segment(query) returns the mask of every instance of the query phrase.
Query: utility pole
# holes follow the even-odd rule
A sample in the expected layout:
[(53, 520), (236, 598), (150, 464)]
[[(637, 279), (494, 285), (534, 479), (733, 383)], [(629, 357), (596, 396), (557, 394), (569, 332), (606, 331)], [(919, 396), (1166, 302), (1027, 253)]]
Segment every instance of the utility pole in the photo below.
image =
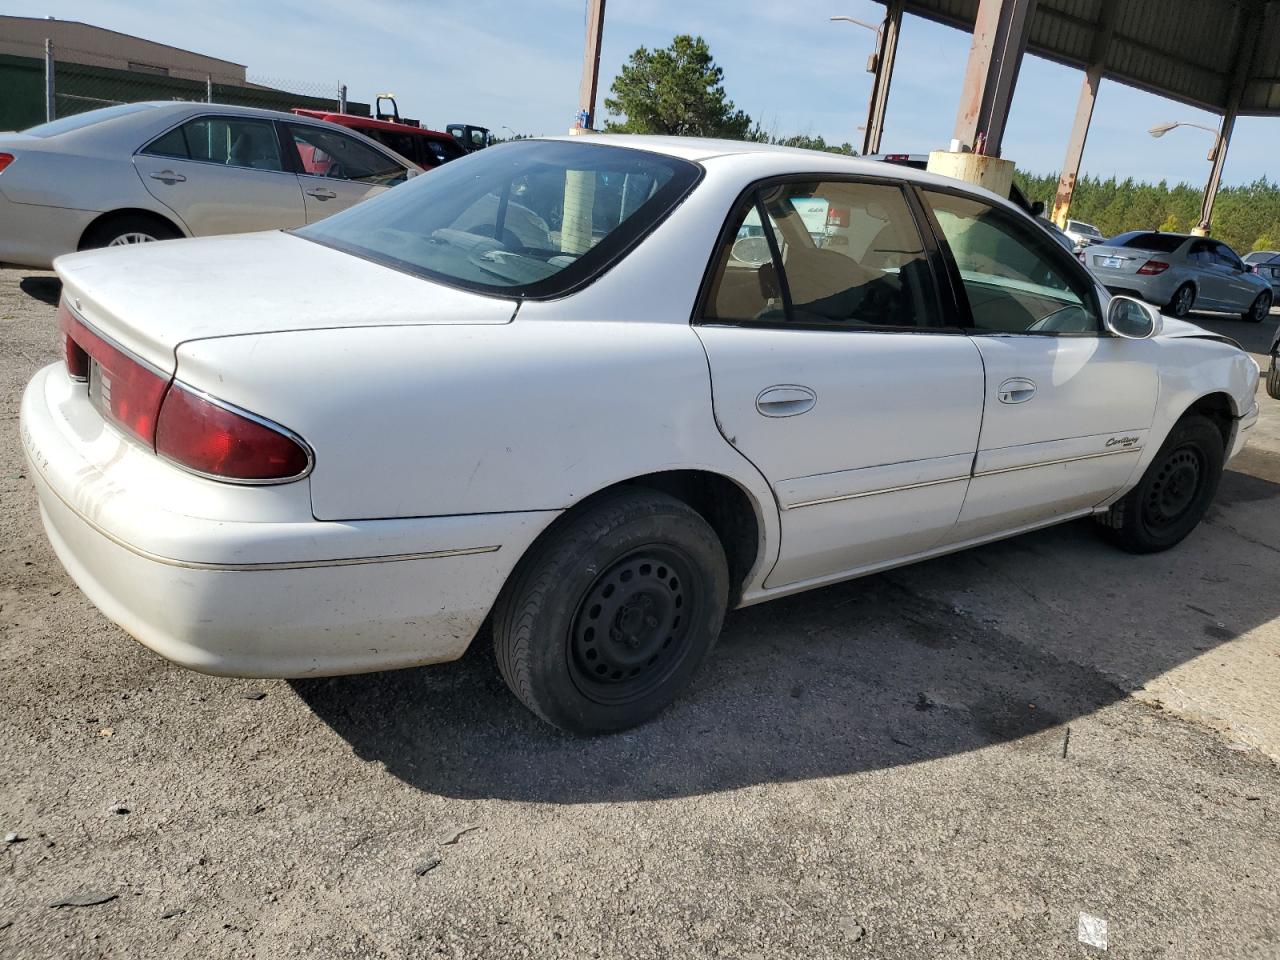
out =
[(45, 42), (45, 89), (46, 111), (46, 123), (56, 118), (55, 88), (55, 66), (52, 41), (46, 37)]
[(213, 82), (211, 73), (206, 75), (206, 103), (214, 103), (213, 94)]
[(598, 83), (600, 52), (605, 12), (605, 0), (587, 0), (587, 18), (583, 68), (579, 96), (579, 108), (571, 132), (596, 129), (596, 103)]
[(873, 82), (869, 104), (869, 112), (863, 142), (863, 156), (872, 155), (880, 152), (889, 94), (896, 56), (896, 52), (905, 0), (887, 0), (885, 21), (877, 34), (877, 44)]
[(341, 114), (347, 114), (347, 84), (340, 84), (338, 88), (338, 112)]

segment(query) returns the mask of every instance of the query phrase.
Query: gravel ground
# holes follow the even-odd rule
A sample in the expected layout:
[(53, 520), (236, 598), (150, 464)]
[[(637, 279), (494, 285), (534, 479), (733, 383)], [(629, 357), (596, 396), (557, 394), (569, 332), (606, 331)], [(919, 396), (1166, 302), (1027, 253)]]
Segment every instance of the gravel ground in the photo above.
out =
[[(568, 739), (533, 720), (504, 689), (483, 643), (456, 664), (388, 674), (292, 683), (225, 680), (184, 672), (142, 649), (91, 607), (63, 572), (44, 540), (16, 433), (18, 397), (27, 378), (57, 355), (50, 278), (0, 270), (0, 829), (22, 839), (0, 843), (0, 957), (691, 957), (1272, 958), (1280, 956), (1280, 723), (1279, 690), (1280, 405), (1264, 396), (1258, 444), (1231, 467), (1209, 520), (1177, 551), (1140, 559), (1113, 552), (1083, 522), (734, 614), (697, 689), (656, 722), (627, 734), (593, 740)], [(1212, 324), (1258, 349), (1276, 321), (1259, 328), (1224, 320)]]

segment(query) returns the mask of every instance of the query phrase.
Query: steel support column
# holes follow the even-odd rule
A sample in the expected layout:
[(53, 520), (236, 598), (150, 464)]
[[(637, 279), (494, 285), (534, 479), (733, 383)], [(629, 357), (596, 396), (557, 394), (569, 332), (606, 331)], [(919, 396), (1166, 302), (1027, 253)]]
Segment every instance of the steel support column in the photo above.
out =
[(985, 154), (999, 157), (1010, 107), (1037, 0), (981, 0), (976, 19), (971, 47), (962, 90), (954, 137), (967, 146), (974, 146), (980, 134), (985, 134)]
[(588, 0), (586, 33), (583, 68), (580, 86), (578, 114), (574, 126), (586, 129), (594, 129), (596, 124), (596, 104), (601, 46), (606, 0)]
[(1051, 219), (1061, 227), (1065, 228), (1085, 146), (1098, 91), (1105, 69), (1105, 64), (1113, 33), (1115, 4), (1103, 4), (1099, 26), (1099, 31), (1092, 50), (1090, 66), (1086, 69), (1059, 183), (1052, 208)]
[(1261, 26), (1261, 8), (1255, 1), (1242, 5), (1237, 31), (1235, 65), (1227, 99), (1227, 107), (1224, 113), (1212, 158), (1213, 163), (1202, 201), (1202, 215), (1197, 231), (1207, 235), (1211, 227), (1213, 210), (1236, 118), (1246, 82), (1251, 71), (1256, 52), (1258, 33)]
[(896, 57), (896, 52), (905, 0), (888, 0), (885, 20), (879, 32), (875, 56), (875, 66), (862, 147), (862, 156), (880, 153), (890, 88)]

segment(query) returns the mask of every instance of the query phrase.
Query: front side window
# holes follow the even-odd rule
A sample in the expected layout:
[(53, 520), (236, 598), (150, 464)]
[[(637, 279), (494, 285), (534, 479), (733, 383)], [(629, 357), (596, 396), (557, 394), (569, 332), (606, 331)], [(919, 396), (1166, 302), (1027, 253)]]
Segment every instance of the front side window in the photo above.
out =
[(701, 169), (688, 161), (638, 150), (590, 143), (528, 140), (496, 146), (444, 166), (402, 187), (297, 231), (298, 235), (410, 272), (471, 289), (513, 296), (556, 296), (590, 279), (644, 236), (697, 182)]
[(940, 322), (929, 265), (914, 218), (900, 188), (891, 185), (834, 181), (779, 184), (759, 191), (735, 219), (735, 226), (717, 256), (714, 278), (703, 314), (709, 320), (779, 322), (854, 328), (937, 326)]
[(298, 152), (299, 161), (304, 174), (376, 185), (387, 185), (405, 179), (406, 171), (401, 165), (376, 149), (343, 133), (309, 125), (287, 124), (288, 134)]
[(1224, 266), (1235, 271), (1243, 271), (1243, 264), (1232, 250), (1224, 244), (1219, 243), (1215, 245), (1215, 251), (1219, 262)]
[(958, 268), (976, 329), (1008, 333), (1097, 333), (1101, 327), (1095, 297), (1089, 284), (1063, 263), (1062, 248), (1032, 225), (1020, 223), (1015, 217), (971, 197), (928, 191), (924, 192)]
[(264, 120), (216, 117), (202, 117), (187, 122), (159, 137), (142, 150), (144, 154), (192, 160), (235, 167), (275, 171), (283, 171), (279, 146), (273, 122)]

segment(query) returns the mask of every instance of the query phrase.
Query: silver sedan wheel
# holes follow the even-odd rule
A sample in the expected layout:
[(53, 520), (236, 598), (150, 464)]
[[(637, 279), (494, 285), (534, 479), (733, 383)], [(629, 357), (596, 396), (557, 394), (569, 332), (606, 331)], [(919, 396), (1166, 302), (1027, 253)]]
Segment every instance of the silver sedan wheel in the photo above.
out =
[(155, 242), (157, 238), (149, 234), (138, 232), (129, 232), (121, 234), (110, 240), (107, 246), (128, 245), (151, 242)]
[(1270, 294), (1265, 292), (1259, 295), (1252, 306), (1252, 314), (1251, 318), (1253, 322), (1260, 323), (1266, 320), (1270, 313), (1272, 302), (1272, 298)]
[(1184, 286), (1176, 293), (1172, 307), (1172, 311), (1175, 316), (1180, 318), (1186, 316), (1190, 311), (1192, 305), (1194, 294), (1191, 286)]

